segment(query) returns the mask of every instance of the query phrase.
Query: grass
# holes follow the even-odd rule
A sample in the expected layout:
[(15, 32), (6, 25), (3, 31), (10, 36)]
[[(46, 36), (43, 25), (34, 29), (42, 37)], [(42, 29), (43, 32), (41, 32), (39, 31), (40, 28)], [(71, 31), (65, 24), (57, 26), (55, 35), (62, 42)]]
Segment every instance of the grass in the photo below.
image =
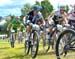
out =
[[(0, 40), (0, 59), (33, 59), (30, 57), (30, 55), (27, 56), (25, 56), (25, 54), (24, 54), (24, 43), (20, 44), (17, 43), (17, 40), (15, 44), (15, 48), (12, 48), (10, 47), (10, 43), (8, 42), (8, 40)], [(37, 57), (35, 59), (56, 59), (56, 57), (53, 50), (51, 50), (48, 53), (44, 53), (42, 46), (40, 46), (39, 51)], [(62, 58), (62, 59), (73, 59), (73, 58), (69, 58), (68, 56), (67, 58)], [(75, 59), (75, 58), (74, 59)]]

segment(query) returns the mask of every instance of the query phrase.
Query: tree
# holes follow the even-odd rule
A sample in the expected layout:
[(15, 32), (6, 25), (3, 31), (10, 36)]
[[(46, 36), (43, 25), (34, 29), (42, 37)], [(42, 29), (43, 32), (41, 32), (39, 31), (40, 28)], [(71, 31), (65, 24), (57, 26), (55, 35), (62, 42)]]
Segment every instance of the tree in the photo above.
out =
[(6, 22), (6, 23), (2, 25), (2, 33), (7, 33), (8, 35), (7, 28), (10, 23), (15, 17), (14, 15), (9, 15), (8, 17), (4, 19)]
[(5, 23), (2, 27), (2, 33), (7, 33), (7, 29), (8, 23)]
[(0, 15), (0, 20), (1, 22), (2, 18)]
[(42, 10), (41, 11), (45, 19), (47, 16), (49, 16), (47, 15), (53, 11), (53, 7), (49, 1), (47, 0), (45, 0), (41, 2)]
[(21, 10), (22, 15), (24, 15), (25, 16), (28, 12), (32, 10), (32, 6), (28, 3), (24, 5), (24, 6)]
[(37, 5), (41, 6), (40, 2), (38, 1), (36, 1), (35, 5)]
[(67, 4), (66, 6), (66, 12), (70, 11), (69, 10), (69, 6)]
[(0, 24), (0, 35), (2, 31), (2, 26)]
[(45, 1), (41, 1), (41, 3), (37, 1), (35, 1), (37, 2), (33, 5), (28, 4), (28, 3), (24, 5), (25, 6), (21, 9), (22, 15), (24, 15), (25, 17), (25, 15), (34, 8), (31, 8), (35, 5), (38, 5), (42, 7), (41, 11), (44, 18), (46, 18), (48, 15), (49, 14), (53, 11), (53, 5), (48, 1), (50, 0), (43, 0)]

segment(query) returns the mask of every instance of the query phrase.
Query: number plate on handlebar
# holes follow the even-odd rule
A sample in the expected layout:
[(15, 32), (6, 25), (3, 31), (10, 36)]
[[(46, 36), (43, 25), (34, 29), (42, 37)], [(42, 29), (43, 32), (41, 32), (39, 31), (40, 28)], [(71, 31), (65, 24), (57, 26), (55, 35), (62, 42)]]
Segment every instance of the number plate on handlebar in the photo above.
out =
[(16, 30), (11, 30), (12, 33), (16, 32), (14, 31)]

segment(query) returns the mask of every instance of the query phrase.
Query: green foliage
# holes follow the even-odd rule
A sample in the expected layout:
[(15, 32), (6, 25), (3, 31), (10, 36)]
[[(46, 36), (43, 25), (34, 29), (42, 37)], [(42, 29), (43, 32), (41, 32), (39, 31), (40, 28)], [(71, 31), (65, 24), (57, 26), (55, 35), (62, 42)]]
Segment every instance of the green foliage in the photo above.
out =
[(2, 18), (0, 15), (0, 20), (1, 22)]
[(5, 23), (2, 27), (2, 33), (7, 33), (7, 29), (8, 23)]
[(67, 4), (66, 6), (66, 12), (70, 11), (69, 10), (69, 6)]
[(37, 5), (41, 6), (40, 2), (36, 1), (35, 5)]
[(53, 11), (53, 7), (49, 1), (47, 0), (45, 0), (41, 2), (42, 10), (41, 11), (45, 19), (47, 16), (49, 16), (47, 15)]
[(22, 15), (26, 15), (28, 12), (32, 10), (32, 6), (28, 3), (26, 4), (25, 4), (23, 8), (21, 10)]
[[(41, 3), (37, 1), (36, 2), (34, 5), (38, 5), (42, 7), (41, 11), (44, 18), (46, 18), (50, 12), (51, 13), (53, 11), (53, 7), (51, 3), (47, 0), (43, 0), (45, 1), (41, 1)], [(32, 10), (33, 6), (31, 6), (31, 5), (27, 3), (27, 5), (26, 3), (22, 9), (21, 8), (22, 15), (26, 15), (28, 12)]]
[(11, 19), (14, 19), (16, 17), (13, 15), (9, 15)]
[(6, 18), (5, 21), (6, 19), (6, 23), (2, 25), (2, 33), (7, 33), (8, 35), (7, 28), (11, 21), (12, 20), (16, 17), (13, 15), (9, 15), (10, 19)]
[(50, 0), (43, 0), (45, 1), (41, 1), (41, 3), (37, 1), (36, 1), (35, 5), (38, 5), (42, 7), (41, 11), (44, 18), (46, 18), (50, 12), (51, 13), (53, 11), (53, 7), (49, 1)]

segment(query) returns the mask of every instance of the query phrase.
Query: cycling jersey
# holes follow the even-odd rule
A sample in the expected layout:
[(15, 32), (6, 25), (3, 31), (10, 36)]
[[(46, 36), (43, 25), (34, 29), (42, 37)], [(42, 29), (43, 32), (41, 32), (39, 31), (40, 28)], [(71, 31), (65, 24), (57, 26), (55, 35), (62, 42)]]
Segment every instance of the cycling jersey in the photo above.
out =
[(33, 12), (35, 11), (31, 11), (27, 14), (26, 18), (26, 22), (28, 20), (30, 20), (34, 25), (40, 17), (41, 18), (43, 19), (43, 18), (40, 12), (36, 15), (34, 16)]
[(21, 23), (21, 21), (20, 20), (16, 21), (15, 19), (11, 21), (12, 27), (10, 28), (17, 31), (17, 29)]
[(71, 11), (70, 9), (68, 13), (72, 14), (75, 10), (73, 9), (71, 9)]
[(48, 24), (43, 25), (45, 26), (45, 28), (49, 28), (50, 26), (49, 22)]
[(69, 22), (70, 25), (75, 24), (75, 18), (71, 13), (68, 18)]
[(23, 22), (21, 22), (21, 27), (20, 31), (23, 32), (24, 29), (25, 31), (25, 27)]
[(71, 13), (68, 18), (70, 20), (75, 20), (75, 18)]
[(66, 17), (66, 13), (64, 11), (64, 14), (60, 14), (60, 11), (55, 11), (54, 15), (52, 19), (53, 19), (55, 24), (60, 24), (58, 23)]

